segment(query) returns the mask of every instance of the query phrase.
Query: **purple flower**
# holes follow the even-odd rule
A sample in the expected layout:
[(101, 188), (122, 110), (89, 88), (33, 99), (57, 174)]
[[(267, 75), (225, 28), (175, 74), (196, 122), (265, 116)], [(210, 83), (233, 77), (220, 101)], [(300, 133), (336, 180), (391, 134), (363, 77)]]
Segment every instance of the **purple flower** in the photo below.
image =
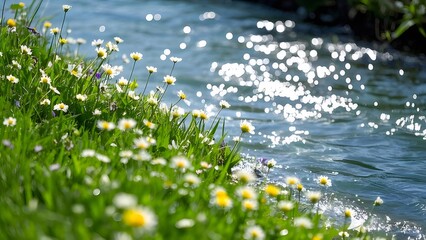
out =
[(268, 165), (268, 159), (264, 158), (259, 158), (258, 161), (261, 165), (266, 166)]
[(97, 72), (95, 76), (96, 76), (97, 79), (100, 79), (102, 74), (98, 72)]

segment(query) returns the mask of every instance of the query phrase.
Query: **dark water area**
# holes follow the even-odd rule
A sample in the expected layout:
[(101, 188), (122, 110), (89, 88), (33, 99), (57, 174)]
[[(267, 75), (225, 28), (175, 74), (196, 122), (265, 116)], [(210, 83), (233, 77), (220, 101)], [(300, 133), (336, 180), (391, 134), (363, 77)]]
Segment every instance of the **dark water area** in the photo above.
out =
[[(314, 179), (321, 175), (330, 176), (333, 185), (327, 191), (327, 202), (321, 209), (331, 216), (338, 215), (347, 207), (355, 210), (354, 225), (361, 223), (369, 216), (374, 219), (371, 230), (385, 231), (399, 239), (424, 239), (426, 226), (426, 58), (403, 53), (371, 43), (356, 41), (345, 27), (327, 28), (304, 23), (297, 15), (238, 1), (153, 1), (130, 0), (106, 1), (50, 1), (40, 10), (44, 16), (57, 15), (52, 21), (56, 27), (61, 23), (61, 4), (69, 4), (73, 6), (67, 17), (68, 37), (86, 39), (87, 43), (80, 47), (79, 53), (89, 57), (95, 57), (95, 51), (90, 42), (96, 38), (111, 42), (116, 35), (124, 40), (112, 63), (125, 66), (123, 77), (127, 77), (132, 65), (123, 62), (122, 57), (136, 51), (143, 53), (144, 58), (136, 67), (134, 75), (143, 87), (147, 75), (145, 66), (158, 67), (158, 74), (147, 88), (154, 89), (171, 69), (170, 56), (182, 57), (183, 61), (177, 64), (173, 74), (177, 79), (176, 85), (170, 90), (167, 101), (175, 102), (177, 90), (184, 91), (192, 103), (191, 107), (184, 106), (186, 111), (202, 108), (215, 115), (220, 100), (226, 99), (233, 107), (220, 113), (227, 118), (228, 141), (240, 133), (239, 124), (242, 119), (248, 119), (256, 128), (256, 134), (244, 138), (242, 151), (248, 159), (264, 158), (275, 159), (279, 165), (268, 176), (273, 182), (283, 182), (286, 176), (298, 176), (308, 189), (318, 187)], [(385, 203), (371, 212), (372, 204), (379, 195)], [(71, 44), (70, 49), (78, 49)]]

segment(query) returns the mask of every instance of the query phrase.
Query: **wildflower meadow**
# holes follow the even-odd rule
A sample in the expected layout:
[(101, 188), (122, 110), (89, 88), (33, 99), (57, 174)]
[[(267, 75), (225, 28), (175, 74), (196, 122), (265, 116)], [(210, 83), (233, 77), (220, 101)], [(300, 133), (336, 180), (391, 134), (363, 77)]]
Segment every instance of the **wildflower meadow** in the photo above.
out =
[[(178, 56), (170, 58), (170, 69), (160, 69), (143, 62), (143, 53), (128, 52), (131, 70), (129, 75), (124, 75), (123, 66), (113, 64), (110, 60), (125, 42), (118, 36), (113, 39), (96, 39), (88, 43), (93, 46), (93, 55), (84, 58), (73, 53), (86, 40), (80, 39), (72, 41), (64, 30), (67, 17), (74, 9), (68, 4), (57, 10), (62, 16), (62, 24), (56, 27), (37, 14), (44, 1), (34, 0), (27, 6), (23, 3), (9, 3), (5, 0), (1, 4), (0, 47), (0, 116), (2, 123), (0, 130), (0, 239), (316, 239), (372, 239), (367, 225), (350, 227), (353, 210), (347, 209), (340, 214), (340, 219), (330, 219), (322, 214), (319, 208), (325, 192), (332, 187), (332, 180), (326, 176), (318, 177), (318, 189), (306, 189), (297, 177), (288, 176), (282, 184), (268, 183), (267, 174), (277, 163), (273, 160), (265, 160), (259, 163), (258, 172), (234, 168), (243, 160), (240, 154), (240, 145), (246, 135), (253, 134), (256, 130), (250, 121), (243, 120), (240, 124), (240, 135), (231, 141), (226, 141), (225, 122), (219, 111), (233, 107), (224, 100), (217, 103), (217, 112), (212, 118), (202, 109), (189, 109), (185, 93), (179, 90), (179, 78), (175, 77), (182, 59)], [(135, 68), (147, 68), (144, 77), (133, 74)], [(178, 91), (174, 101), (166, 102), (164, 96), (173, 96), (172, 91)], [(158, 82), (156, 89), (148, 89), (148, 82)], [(379, 198), (370, 205), (377, 208), (383, 201)]]

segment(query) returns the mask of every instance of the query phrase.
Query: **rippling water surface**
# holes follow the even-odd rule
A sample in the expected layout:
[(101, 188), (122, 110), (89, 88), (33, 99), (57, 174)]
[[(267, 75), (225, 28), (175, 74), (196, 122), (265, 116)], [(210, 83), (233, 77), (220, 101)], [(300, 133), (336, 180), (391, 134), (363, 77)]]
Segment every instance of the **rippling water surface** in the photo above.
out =
[[(329, 176), (334, 181), (327, 197), (329, 205), (322, 207), (331, 215), (341, 213), (346, 205), (356, 209), (358, 222), (367, 216), (376, 197), (380, 196), (386, 204), (374, 210), (376, 223), (373, 227), (395, 234), (400, 239), (423, 239), (426, 226), (426, 71), (425, 58), (413, 57), (392, 51), (387, 52), (367, 43), (355, 41), (343, 27), (325, 28), (304, 23), (295, 15), (241, 2), (219, 1), (153, 1), (122, 0), (92, 1), (77, 0), (68, 2), (51, 0), (43, 10), (45, 15), (61, 13), (61, 4), (71, 4), (74, 8), (67, 14), (69, 37), (86, 39), (88, 43), (80, 47), (80, 53), (90, 57), (96, 56), (90, 41), (100, 38), (108, 41), (117, 35), (124, 40), (115, 61), (130, 71), (131, 65), (122, 62), (122, 54), (138, 51), (144, 54), (143, 62), (137, 66), (135, 75), (143, 85), (147, 75), (145, 66), (153, 65), (159, 68), (158, 76), (148, 88), (154, 88), (171, 69), (170, 55), (180, 57), (184, 60), (177, 64), (174, 74), (177, 78), (177, 84), (169, 93), (169, 101), (174, 101), (177, 90), (184, 90), (192, 104), (186, 111), (201, 107), (216, 114), (219, 100), (224, 99), (231, 103), (232, 108), (220, 114), (228, 118), (227, 128), (231, 137), (239, 134), (240, 119), (249, 119), (256, 128), (256, 134), (245, 138), (242, 152), (249, 157), (274, 159), (281, 165), (269, 175), (272, 181), (282, 182), (286, 176), (298, 176), (308, 187), (316, 187), (314, 179), (321, 175)], [(58, 26), (61, 17), (54, 18)]]

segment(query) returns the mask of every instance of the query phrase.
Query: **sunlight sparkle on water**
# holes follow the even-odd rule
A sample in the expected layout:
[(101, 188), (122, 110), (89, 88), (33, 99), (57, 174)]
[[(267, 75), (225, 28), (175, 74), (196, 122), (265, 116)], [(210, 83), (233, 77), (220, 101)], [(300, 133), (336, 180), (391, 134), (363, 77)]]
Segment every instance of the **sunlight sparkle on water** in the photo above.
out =
[[(223, 84), (208, 84), (207, 88), (211, 91), (211, 95), (223, 97), (229, 94), (239, 94), (233, 98), (246, 104), (255, 104), (262, 107), (264, 113), (272, 113), (289, 123), (314, 119), (322, 119), (344, 112), (352, 112), (353, 116), (362, 116), (363, 109), (359, 109), (358, 99), (359, 91), (366, 91), (368, 78), (352, 69), (359, 69), (360, 60), (364, 61), (364, 70), (373, 72), (375, 64), (378, 60), (388, 61), (394, 59), (390, 53), (380, 53), (375, 50), (365, 47), (361, 47), (354, 43), (330, 43), (319, 37), (312, 38), (307, 42), (300, 41), (283, 37), (283, 41), (277, 41), (271, 31), (281, 36), (292, 36), (295, 24), (292, 20), (274, 22), (267, 20), (261, 20), (256, 23), (256, 28), (266, 30), (268, 34), (257, 34), (233, 36), (236, 33), (228, 32), (224, 36), (229, 40), (236, 38), (236, 44), (241, 44), (247, 51), (242, 54), (240, 62), (212, 63), (210, 71), (215, 72), (224, 80)], [(425, 136), (420, 117), (416, 121), (409, 117), (403, 117), (394, 125), (415, 131), (415, 134)], [(278, 136), (263, 134), (264, 138), (268, 139), (273, 145), (289, 143), (295, 141), (301, 141), (300, 135), (292, 136)], [(378, 130), (380, 124), (392, 124), (390, 114), (383, 113), (377, 117), (377, 123), (372, 121), (359, 125)], [(319, 61), (319, 57), (329, 54), (329, 62)], [(406, 107), (412, 108), (416, 107), (415, 103), (407, 101)], [(374, 101), (372, 105), (377, 109), (381, 106), (378, 101)], [(398, 69), (397, 73), (402, 77), (405, 73), (404, 69)], [(387, 130), (391, 135), (395, 130)]]

